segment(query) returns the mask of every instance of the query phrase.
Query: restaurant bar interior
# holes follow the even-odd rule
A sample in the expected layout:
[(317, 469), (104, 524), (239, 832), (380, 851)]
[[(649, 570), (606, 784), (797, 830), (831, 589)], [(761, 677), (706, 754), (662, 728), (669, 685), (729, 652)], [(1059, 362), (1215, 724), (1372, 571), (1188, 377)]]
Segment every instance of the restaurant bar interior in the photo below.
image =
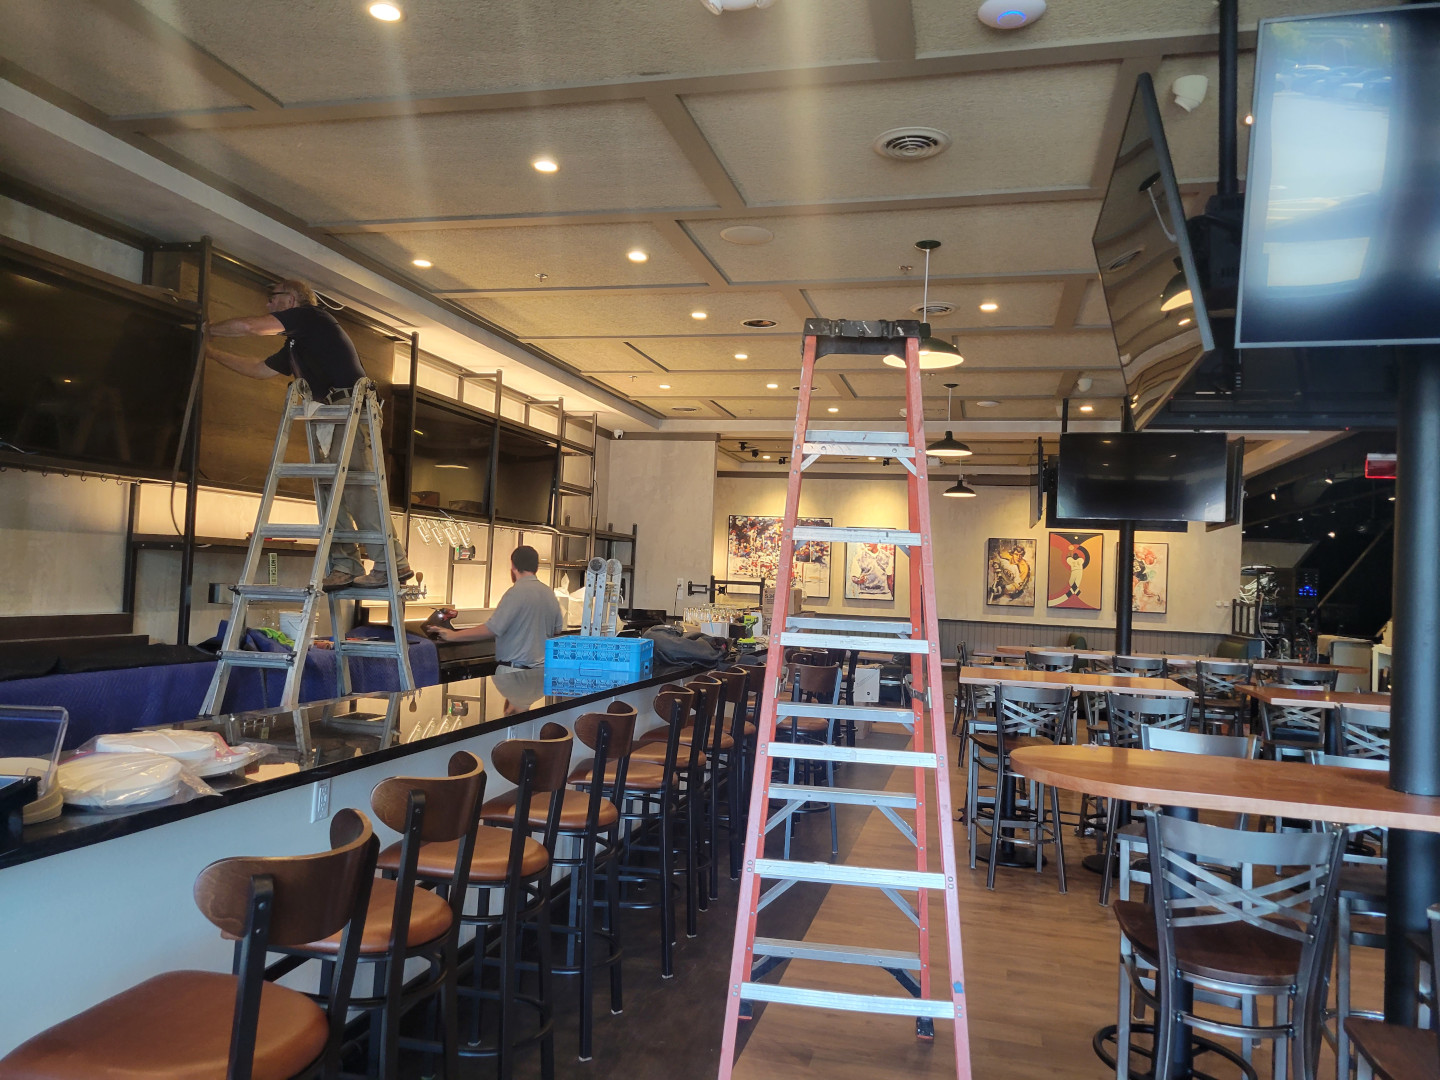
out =
[(0, 1080), (332, 1078), (1166, 1080), (1440, 1079), (1440, 3), (1357, 10), (1352, 0), (251, 0), (0, 0)]

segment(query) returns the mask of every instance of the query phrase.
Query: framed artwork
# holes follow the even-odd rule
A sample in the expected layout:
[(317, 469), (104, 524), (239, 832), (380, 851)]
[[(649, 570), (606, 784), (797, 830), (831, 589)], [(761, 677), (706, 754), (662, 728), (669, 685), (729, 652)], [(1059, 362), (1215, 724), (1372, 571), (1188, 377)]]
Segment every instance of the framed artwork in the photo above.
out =
[(844, 591), (844, 598), (848, 600), (857, 599), (891, 601), (895, 600), (896, 547), (890, 544), (862, 543), (847, 543), (846, 548), (846, 571)]
[(986, 597), (985, 602), (988, 606), (1011, 606), (1034, 607), (1036, 600), (1035, 570), (1036, 566), (1036, 540), (1027, 538), (990, 538), (986, 541), (985, 564)]
[(1168, 543), (1138, 543), (1134, 544), (1132, 578), (1132, 612), (1166, 614), (1168, 599)]
[(1103, 534), (1098, 532), (1050, 532), (1049, 537), (1049, 566), (1047, 582), (1047, 607), (1100, 611), (1103, 582)]
[[(731, 515), (728, 520), (726, 578), (733, 580), (764, 580), (773, 583), (777, 580), (782, 520), (778, 517), (751, 515)], [(822, 599), (830, 597), (831, 545), (830, 541), (811, 541), (796, 546), (792, 572), (795, 580), (802, 583), (807, 597)], [(833, 518), (799, 518), (798, 524), (804, 526), (832, 525)]]

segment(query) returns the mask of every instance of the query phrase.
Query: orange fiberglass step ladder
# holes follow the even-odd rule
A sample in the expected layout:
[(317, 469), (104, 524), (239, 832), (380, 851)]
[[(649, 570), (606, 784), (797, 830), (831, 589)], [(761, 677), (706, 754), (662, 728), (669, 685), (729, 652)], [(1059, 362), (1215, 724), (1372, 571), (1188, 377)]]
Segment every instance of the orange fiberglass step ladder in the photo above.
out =
[[(790, 466), (765, 681), (758, 722), (755, 780), (750, 803), (718, 1080), (732, 1078), (738, 1025), (756, 1002), (883, 1015), (915, 1016), (918, 1037), (933, 1038), (935, 1018), (953, 1020), (957, 1078), (971, 1077), (964, 992), (945, 710), (939, 645), (918, 344), (928, 329), (923, 323), (810, 319), (805, 324), (798, 408)], [(815, 541), (892, 544), (907, 550), (910, 573), (910, 620), (786, 616), (796, 545)], [(914, 953), (868, 948), (865, 928), (857, 925), (855, 941), (830, 943), (757, 937), (757, 918), (764, 908), (797, 882), (881, 890), (918, 931)], [(890, 457), (907, 469), (909, 529), (797, 525), (803, 474), (820, 457)], [(808, 426), (816, 361), (832, 354), (902, 354), (906, 363), (906, 432), (810, 430)], [(774, 827), (788, 829), (788, 818), (808, 801), (880, 810), (898, 828), (909, 869), (766, 858), (764, 838)], [(780, 700), (783, 654), (791, 647), (908, 653), (911, 664), (908, 708)], [(913, 736), (909, 750), (889, 750), (776, 741), (777, 720), (795, 716), (878, 721), (909, 726)], [(914, 777), (913, 793), (771, 783), (771, 764), (776, 759), (911, 767)], [(788, 958), (877, 967), (892, 975), (906, 994), (846, 993), (759, 981)], [(931, 997), (929, 895), (934, 890), (943, 898), (948, 967), (941, 996)], [(940, 837), (941, 872), (929, 870), (926, 841), (933, 826)], [(913, 826), (898, 815), (900, 809), (914, 812)], [(926, 801), (932, 777), (934, 797), (933, 815)]]

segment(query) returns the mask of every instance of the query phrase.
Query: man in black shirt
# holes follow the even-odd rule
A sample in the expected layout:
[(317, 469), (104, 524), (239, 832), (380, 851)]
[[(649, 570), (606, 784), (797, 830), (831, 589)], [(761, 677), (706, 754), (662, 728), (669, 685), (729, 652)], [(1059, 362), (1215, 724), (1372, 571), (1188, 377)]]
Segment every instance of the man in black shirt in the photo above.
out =
[[(257, 360), (207, 345), (207, 355), (229, 369), (251, 378), (264, 379), (286, 374), (306, 380), (315, 401), (349, 404), (355, 383), (366, 376), (353, 343), (330, 312), (317, 306), (315, 293), (305, 281), (282, 280), (269, 288), (266, 315), (234, 318), (207, 327), (211, 337), (286, 336), (286, 345), (266, 360)], [(380, 514), (372, 491), (346, 486), (341, 499), (341, 523), (358, 531), (375, 532), (388, 528), (396, 557), (398, 577), (402, 582), (413, 576), (403, 547), (388, 513)], [(380, 588), (389, 584), (384, 560), (376, 560), (373, 571), (364, 572), (362, 547), (353, 543), (332, 543), (329, 571), (323, 583), (326, 591), (351, 586)], [(367, 434), (362, 427), (354, 442), (349, 468), (354, 471), (372, 471)], [(316, 439), (323, 460), (327, 463), (342, 426), (317, 424)]]

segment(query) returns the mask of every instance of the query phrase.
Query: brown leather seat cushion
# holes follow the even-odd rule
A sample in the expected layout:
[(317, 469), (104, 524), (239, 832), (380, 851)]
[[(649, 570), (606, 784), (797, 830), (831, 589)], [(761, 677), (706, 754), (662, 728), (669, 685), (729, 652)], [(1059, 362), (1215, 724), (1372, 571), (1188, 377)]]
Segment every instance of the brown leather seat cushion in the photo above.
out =
[(826, 734), (829, 727), (828, 719), (816, 717), (781, 717), (777, 719), (776, 728), (777, 736), (784, 738), (791, 732), (792, 720), (800, 733), (814, 736)]
[[(477, 831), (476, 844), (470, 867), (471, 884), (499, 884), (506, 880), (512, 832), (508, 829), (481, 826)], [(448, 880), (453, 873), (459, 841), (422, 844), (417, 865), (419, 877), (434, 880)], [(526, 837), (520, 872), (526, 878), (536, 875), (549, 866), (549, 856), (544, 846), (532, 838)], [(379, 870), (398, 871), (400, 846), (397, 842), (381, 852), (377, 863)]]
[[(396, 882), (390, 879), (378, 878), (373, 882), (360, 949), (362, 955), (371, 956), (382, 954), (389, 948), (397, 893)], [(406, 944), (413, 947), (439, 939), (449, 930), (452, 922), (452, 913), (448, 904), (433, 892), (419, 888), (414, 888)], [(306, 947), (317, 952), (338, 953), (342, 935), (338, 933), (329, 938)], [(450, 865), (453, 869), (454, 854), (452, 849)]]
[[(1180, 927), (1175, 930), (1177, 964), (1183, 973), (1258, 986), (1284, 986), (1297, 978), (1301, 949), (1299, 942), (1241, 922), (1232, 922), (1217, 925)], [(1121, 931), (1133, 944), (1138, 954), (1148, 962), (1154, 963), (1158, 951), (1154, 914), (1145, 904), (1132, 901), (1116, 901), (1114, 909)]]
[[(665, 742), (650, 742), (637, 745), (632, 752), (630, 772), (633, 773), (637, 764), (647, 763), (663, 766), (668, 746)], [(686, 771), (689, 767), (689, 749), (688, 745), (677, 756), (676, 767), (678, 771)], [(698, 756), (698, 766), (703, 768), (707, 759), (703, 750)]]
[[(668, 742), (668, 731), (663, 728), (657, 728), (643, 734), (637, 741), (637, 746), (657, 743), (664, 744)], [(682, 730), (680, 741), (681, 745), (688, 748), (693, 739), (693, 727), (687, 727)], [(734, 745), (733, 737), (727, 732), (721, 732), (720, 737), (722, 750), (731, 750)], [(707, 747), (711, 740), (707, 739)]]
[[(0, 1061), (0, 1073), (9, 1078), (60, 1080), (213, 1080), (226, 1075), (237, 984), (233, 976), (209, 972), (180, 971), (157, 975), (31, 1038)], [(329, 1026), (323, 1009), (302, 994), (272, 983), (263, 983), (253, 1071), (254, 1080), (280, 1080), (298, 1075), (324, 1051)]]
[(1372, 1063), (1375, 1075), (1382, 1080), (1431, 1080), (1440, 1074), (1440, 1051), (1437, 1047), (1437, 1036), (1433, 1031), (1388, 1024), (1378, 1020), (1352, 1016), (1345, 1019), (1345, 1028), (1361, 1054)]
[[(565, 791), (563, 795), (559, 826), (561, 830), (569, 832), (583, 831), (587, 825), (590, 795), (576, 791)], [(481, 817), (486, 823), (506, 824), (514, 821), (517, 792), (512, 791), (486, 802), (482, 807)], [(531, 827), (542, 828), (547, 825), (554, 794), (539, 793), (532, 798), (529, 816)], [(598, 808), (599, 828), (608, 828), (619, 819), (618, 809), (607, 799), (602, 799)]]
[[(626, 774), (626, 789), (638, 791), (657, 791), (663, 786), (664, 772), (662, 765), (644, 761), (635, 761), (632, 755)], [(568, 777), (568, 781), (573, 784), (589, 784), (593, 763), (593, 759), (578, 766)], [(605, 768), (604, 782), (608, 785), (613, 784), (616, 774), (617, 764), (610, 761)]]

